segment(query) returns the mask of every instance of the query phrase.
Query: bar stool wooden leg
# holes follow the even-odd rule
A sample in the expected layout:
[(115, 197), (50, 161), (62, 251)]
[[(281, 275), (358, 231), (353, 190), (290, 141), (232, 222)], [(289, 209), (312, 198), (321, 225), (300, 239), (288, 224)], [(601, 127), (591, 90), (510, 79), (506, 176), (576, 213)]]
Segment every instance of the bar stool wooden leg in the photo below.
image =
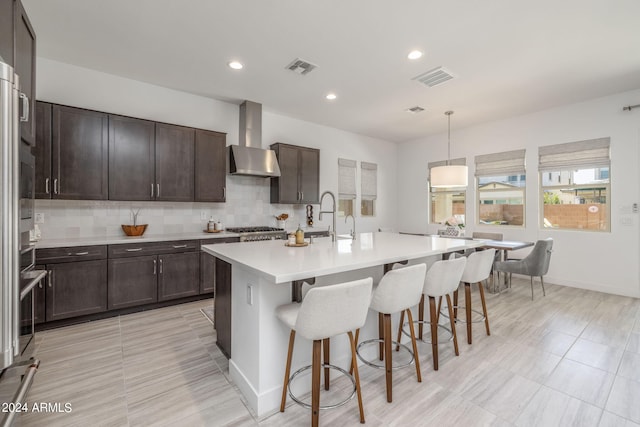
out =
[(404, 320), (404, 318), (405, 314), (403, 310), (400, 315), (400, 321), (398, 329), (397, 340), (396, 351), (398, 352), (400, 348), (400, 344), (402, 336), (402, 331)]
[(447, 294), (446, 296), (451, 327), (453, 338), (453, 339), (455, 354), (457, 356), (459, 355), (459, 351), (458, 347), (457, 336), (455, 327), (455, 323), (451, 301), (450, 295)]
[(418, 325), (418, 336), (421, 341), (423, 338), (423, 327), (424, 317), (425, 301), (424, 294), (423, 294), (420, 301), (418, 311), (419, 309), (419, 321), (420, 321)]
[[(379, 313), (378, 319), (379, 327), (379, 338), (380, 340), (384, 340), (384, 318), (382, 313)], [(379, 360), (384, 360), (384, 343), (380, 341), (379, 348)]]
[(413, 318), (410, 309), (406, 309), (409, 321), (410, 330), (413, 349), (414, 354), (414, 358), (416, 369), (417, 381), (420, 382), (422, 381), (421, 376), (421, 372), (418, 352), (415, 332), (414, 327)]
[(437, 310), (437, 319), (436, 319), (439, 324), (439, 319), (441, 310), (442, 300), (442, 296), (440, 296), (439, 299)]
[(318, 427), (319, 423), (320, 377), (322, 340), (314, 340), (313, 343), (312, 368), (312, 402), (311, 406), (312, 412), (312, 416), (311, 423), (312, 427)]
[(324, 368), (324, 384), (325, 390), (329, 390), (330, 386), (330, 370), (328, 366), (330, 362), (330, 340), (331, 339), (327, 338), (323, 340), (323, 359), (325, 367)]
[(489, 322), (486, 304), (484, 290), (482, 283), (478, 282), (478, 284), (481, 300), (483, 310), (483, 314), (485, 319), (485, 326), (487, 335), (490, 336), (490, 331)]
[(391, 331), (391, 314), (384, 314), (383, 316), (384, 330), (383, 328), (384, 342), (384, 359), (385, 363), (386, 383), (387, 401), (392, 403), (392, 358)]
[(431, 331), (432, 354), (434, 370), (438, 371), (438, 337), (437, 333), (438, 324), (435, 299), (434, 297), (429, 296), (430, 321)]
[[(349, 374), (353, 375), (353, 363), (355, 360), (356, 356), (356, 352), (353, 352), (352, 357), (352, 363), (349, 370)], [(356, 329), (354, 341), (355, 341), (355, 345), (357, 348), (359, 337), (359, 333), (360, 329)]]
[(348, 332), (351, 348), (352, 356), (351, 371), (354, 377), (356, 385), (356, 391), (358, 400), (358, 404), (360, 413), (360, 423), (365, 423), (364, 411), (363, 406), (361, 391), (359, 375), (356, 358), (356, 346), (352, 332)]
[(455, 290), (453, 294), (454, 312), (454, 319), (457, 320), (458, 308), (458, 290)]
[(469, 283), (465, 283), (465, 300), (466, 318), (467, 334), (467, 338), (468, 344), (472, 344), (472, 322), (471, 299), (471, 287)]
[(295, 331), (291, 330), (290, 334), (288, 350), (287, 358), (284, 377), (282, 397), (281, 401), (280, 412), (284, 412), (285, 410), (287, 391), (289, 381), (292, 355), (294, 345), (295, 337)]

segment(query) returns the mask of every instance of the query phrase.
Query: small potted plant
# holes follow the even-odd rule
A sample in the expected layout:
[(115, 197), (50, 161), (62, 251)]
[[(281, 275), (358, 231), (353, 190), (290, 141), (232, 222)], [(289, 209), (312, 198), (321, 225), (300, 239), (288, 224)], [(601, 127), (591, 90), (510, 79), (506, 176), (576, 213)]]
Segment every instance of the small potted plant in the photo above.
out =
[(137, 219), (140, 212), (140, 207), (136, 211), (131, 207), (131, 214), (133, 222), (133, 225), (120, 225), (127, 236), (142, 236), (146, 230), (148, 224), (144, 224), (140, 225), (137, 224)]
[(446, 229), (445, 234), (451, 236), (456, 236), (461, 235), (464, 233), (463, 229), (465, 224), (458, 221), (455, 216), (451, 216), (445, 221)]

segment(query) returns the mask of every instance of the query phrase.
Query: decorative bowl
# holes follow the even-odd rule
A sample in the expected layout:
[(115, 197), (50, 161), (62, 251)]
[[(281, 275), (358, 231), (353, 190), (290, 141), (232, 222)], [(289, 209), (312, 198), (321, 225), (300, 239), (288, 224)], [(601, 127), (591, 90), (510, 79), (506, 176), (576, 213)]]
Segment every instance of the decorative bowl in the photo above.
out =
[(142, 236), (147, 228), (148, 224), (145, 224), (141, 225), (120, 225), (127, 236)]

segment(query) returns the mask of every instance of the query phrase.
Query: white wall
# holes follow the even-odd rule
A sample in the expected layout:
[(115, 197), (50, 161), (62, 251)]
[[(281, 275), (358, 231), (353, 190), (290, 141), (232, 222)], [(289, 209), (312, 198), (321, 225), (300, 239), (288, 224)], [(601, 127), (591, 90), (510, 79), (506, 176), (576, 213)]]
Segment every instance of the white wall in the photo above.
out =
[[(640, 262), (638, 213), (631, 213), (631, 204), (639, 202), (640, 110), (623, 111), (621, 107), (640, 103), (640, 90), (637, 90), (512, 118), (459, 130), (455, 130), (455, 115), (452, 123), (451, 146), (451, 158), (466, 157), (470, 176), (470, 185), (467, 191), (467, 227), (469, 231), (478, 230), (502, 232), (507, 239), (532, 241), (549, 237), (554, 237), (554, 252), (546, 281), (611, 293), (640, 297)], [(537, 165), (537, 150), (539, 146), (589, 139), (611, 137), (611, 232), (584, 232), (543, 229), (539, 227), (539, 191)], [(527, 185), (526, 194), (526, 227), (506, 227), (477, 225), (476, 208), (477, 203), (473, 177), (475, 155), (526, 148)], [(400, 229), (413, 232), (435, 232), (439, 226), (427, 224), (428, 194), (426, 176), (428, 162), (446, 159), (446, 133), (409, 142), (399, 146), (398, 159), (398, 177), (399, 187), (397, 216)]]
[[(202, 212), (222, 220), (225, 226), (240, 225), (276, 225), (274, 215), (287, 211), (292, 218), (288, 221), (287, 228), (305, 223), (305, 206), (269, 204), (269, 179), (227, 175), (227, 203), (206, 203), (47, 201), (36, 201), (36, 211), (45, 213), (45, 224), (41, 227), (43, 238), (104, 236), (121, 234), (120, 224), (128, 218), (130, 207), (142, 207), (140, 220), (150, 223), (148, 234), (176, 233), (200, 230), (205, 223), (199, 219)], [(219, 101), (38, 57), (37, 99), (50, 102), (158, 121), (218, 131), (227, 133), (227, 145), (238, 143), (238, 105)], [(392, 143), (290, 118), (269, 112), (267, 104), (263, 109), (263, 147), (281, 142), (321, 149), (320, 191), (330, 190), (337, 194), (337, 157), (378, 163), (378, 214), (372, 218), (357, 218), (357, 231), (371, 231), (381, 227), (395, 227), (397, 145)], [(317, 219), (319, 208), (314, 205), (315, 227), (328, 226), (332, 221), (325, 219), (322, 223)], [(338, 217), (338, 233), (347, 232), (351, 227)]]

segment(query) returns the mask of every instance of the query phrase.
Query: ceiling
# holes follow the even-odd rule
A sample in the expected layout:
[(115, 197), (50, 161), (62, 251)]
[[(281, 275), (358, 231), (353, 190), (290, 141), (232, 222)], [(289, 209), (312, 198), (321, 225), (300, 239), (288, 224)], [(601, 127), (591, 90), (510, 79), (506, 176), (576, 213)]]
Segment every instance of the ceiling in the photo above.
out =
[[(459, 128), (615, 93), (640, 88), (640, 2), (636, 0), (545, 0), (531, 1), (511, 0), (461, 1), (404, 0), (400, 2), (382, 0), (22, 0), (38, 37), (38, 56), (233, 103), (247, 99), (263, 104), (264, 110), (394, 142), (406, 141), (447, 130), (445, 110), (454, 110), (452, 128)], [(441, 65), (456, 77), (431, 89), (411, 79)], [(304, 77), (284, 68), (297, 57), (319, 66)], [(410, 62), (406, 55), (415, 48), (424, 52), (424, 57)], [(230, 60), (239, 60), (246, 66), (238, 72), (226, 66)], [(419, 105), (426, 110), (414, 115), (404, 110)], [(324, 95), (334, 91), (338, 98), (329, 102)]]

